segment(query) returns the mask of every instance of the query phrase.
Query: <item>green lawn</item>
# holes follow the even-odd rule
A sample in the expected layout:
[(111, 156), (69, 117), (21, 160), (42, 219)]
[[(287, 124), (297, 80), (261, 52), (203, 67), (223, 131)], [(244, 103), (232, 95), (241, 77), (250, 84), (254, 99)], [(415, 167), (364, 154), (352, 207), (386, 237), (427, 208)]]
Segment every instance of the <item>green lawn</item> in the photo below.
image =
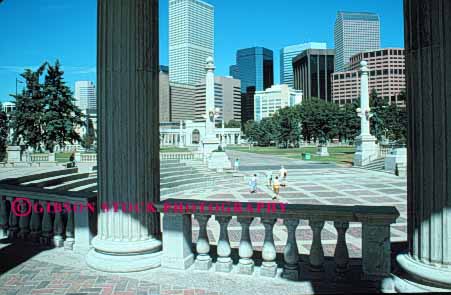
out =
[(171, 147), (166, 147), (164, 148), (160, 148), (160, 153), (164, 153), (179, 152), (189, 152), (189, 149), (185, 148)]
[(355, 151), (355, 147), (329, 147), (328, 149), (330, 156), (328, 157), (322, 157), (316, 156), (317, 148), (315, 147), (309, 147), (289, 149), (282, 149), (274, 147), (251, 147), (251, 151), (248, 147), (226, 147), (230, 150), (235, 150), (243, 152), (247, 152), (259, 154), (276, 155), (296, 159), (302, 159), (302, 154), (307, 152), (311, 154), (311, 161), (332, 162), (343, 164), (352, 164)]

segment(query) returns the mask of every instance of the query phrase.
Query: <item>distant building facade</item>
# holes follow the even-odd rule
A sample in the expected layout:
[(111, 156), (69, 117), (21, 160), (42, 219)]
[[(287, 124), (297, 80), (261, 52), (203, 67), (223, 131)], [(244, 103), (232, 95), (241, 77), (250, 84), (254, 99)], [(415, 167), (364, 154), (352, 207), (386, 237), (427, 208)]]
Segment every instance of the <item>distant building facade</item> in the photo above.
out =
[(305, 50), (310, 49), (327, 49), (327, 43), (322, 43), (310, 42), (307, 43), (289, 46), (285, 47), (280, 50), (280, 83), (285, 84), (293, 88), (294, 86), (293, 59), (300, 54)]
[(369, 74), (369, 88), (370, 92), (376, 90), (379, 96), (385, 98), (391, 103), (395, 103), (401, 106), (405, 106), (406, 102), (400, 99), (400, 94), (406, 90), (405, 62), (404, 49), (400, 48), (387, 48), (379, 50), (363, 52), (355, 55), (350, 59), (350, 67), (348, 71), (334, 73), (332, 77), (333, 82), (332, 91), (333, 101), (339, 104), (350, 103), (360, 98), (360, 81), (359, 74), (360, 62), (364, 60), (368, 62)]
[(335, 61), (335, 71), (342, 71), (346, 70), (351, 56), (361, 52), (380, 49), (381, 44), (380, 37), (380, 19), (378, 15), (373, 13), (359, 12), (338, 12), (337, 14), (334, 31), (334, 37), (336, 54)]
[(206, 2), (198, 0), (169, 0), (169, 78), (171, 82), (194, 85), (203, 79), (205, 75), (205, 61), (208, 56), (214, 57), (214, 7)]
[(332, 101), (332, 83), (331, 76), (334, 72), (335, 56), (335, 51), (332, 49), (307, 49), (293, 59), (294, 83), (294, 88), (298, 90), (302, 90), (305, 98), (314, 98), (312, 97), (320, 98), (327, 101)]
[(280, 109), (293, 106), (301, 103), (303, 98), (303, 94), (301, 90), (296, 90), (292, 88), (287, 85), (281, 84), (283, 85), (276, 85), (264, 91), (256, 91), (254, 97), (254, 121), (260, 121), (264, 118), (270, 117), (276, 112)]
[(178, 122), (182, 120), (195, 120), (195, 102), (196, 86), (186, 84), (176, 83), (170, 82), (170, 122)]
[[(223, 119), (225, 123), (226, 123), (232, 120), (241, 121), (241, 85), (240, 81), (231, 77), (227, 77), (215, 76), (215, 107), (220, 110), (219, 114), (216, 120), (217, 123), (221, 123)], [(205, 82), (203, 81), (196, 86), (195, 103), (195, 121), (205, 121), (204, 114), (205, 116), (205, 97), (206, 89)]]
[(171, 119), (171, 104), (170, 95), (169, 76), (169, 72), (168, 67), (164, 66), (160, 66), (159, 79), (159, 122), (169, 122)]
[(13, 102), (4, 102), (0, 104), (2, 105), (2, 111), (8, 115), (9, 115), (16, 110), (16, 104)]
[(91, 109), (95, 109), (97, 108), (96, 101), (96, 91), (95, 87), (94, 82), (90, 81), (76, 81), (75, 84), (75, 95), (74, 93), (75, 101), (75, 105), (79, 107), (82, 111), (84, 110)]

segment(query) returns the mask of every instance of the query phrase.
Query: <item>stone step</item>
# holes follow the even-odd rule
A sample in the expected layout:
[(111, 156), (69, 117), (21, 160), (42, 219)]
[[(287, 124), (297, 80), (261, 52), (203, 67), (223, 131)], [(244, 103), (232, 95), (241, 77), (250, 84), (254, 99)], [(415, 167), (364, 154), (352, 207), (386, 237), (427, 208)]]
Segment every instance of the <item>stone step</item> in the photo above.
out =
[(160, 191), (160, 195), (162, 196), (175, 193), (181, 192), (198, 188), (204, 186), (212, 186), (216, 183), (214, 179), (210, 179), (202, 182), (198, 182), (189, 184), (179, 185), (175, 187), (165, 188), (161, 188)]
[(65, 191), (69, 190), (86, 185), (91, 184), (97, 183), (97, 176), (92, 176), (94, 177), (90, 177), (82, 179), (70, 181), (59, 185), (47, 187), (45, 188), (48, 189), (61, 191)]
[(172, 163), (170, 164), (165, 164), (161, 165), (160, 163), (160, 169), (176, 168), (188, 166), (184, 163)]
[(49, 187), (58, 185), (69, 181), (87, 178), (87, 177), (91, 176), (91, 173), (87, 172), (88, 173), (77, 173), (60, 176), (61, 175), (41, 179), (23, 183), (23, 185), (37, 187), (43, 188), (44, 187)]
[(167, 173), (178, 172), (179, 174), (188, 173), (193, 170), (193, 168), (186, 166), (179, 166), (181, 167), (165, 168), (160, 168), (160, 175), (166, 174)]
[(166, 188), (177, 187), (181, 185), (190, 184), (196, 184), (204, 182), (211, 180), (211, 178), (204, 175), (200, 175), (198, 176), (193, 177), (195, 178), (191, 178), (183, 180), (175, 181), (168, 183), (162, 183), (160, 186), (160, 188)]

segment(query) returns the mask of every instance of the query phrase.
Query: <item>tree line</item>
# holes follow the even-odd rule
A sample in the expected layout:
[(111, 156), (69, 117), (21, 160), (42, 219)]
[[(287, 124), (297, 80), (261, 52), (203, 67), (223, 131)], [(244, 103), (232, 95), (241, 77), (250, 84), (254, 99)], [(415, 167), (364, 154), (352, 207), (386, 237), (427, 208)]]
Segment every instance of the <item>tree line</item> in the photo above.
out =
[[(272, 117), (265, 118), (258, 122), (250, 121), (244, 125), (244, 132), (249, 140), (261, 146), (268, 146), (274, 144), (285, 147), (294, 146), (299, 146), (301, 140), (308, 143), (317, 142), (322, 145), (335, 140), (346, 143), (353, 144), (355, 137), (360, 134), (360, 120), (355, 110), (360, 107), (360, 101), (355, 101), (341, 106), (321, 99), (312, 98), (305, 100), (299, 105), (278, 110)], [(370, 121), (371, 132), (379, 141), (384, 140), (395, 141), (399, 143), (405, 143), (407, 138), (407, 115), (405, 107), (400, 107), (394, 103), (389, 105), (389, 101), (379, 96), (374, 89), (370, 96), (370, 106), (373, 116)], [(404, 92), (398, 99), (406, 99)]]
[[(12, 136), (9, 143), (13, 145), (20, 145), (32, 148), (37, 151), (45, 151), (54, 152), (56, 145), (63, 146), (80, 142), (86, 148), (90, 148), (95, 140), (95, 133), (91, 119), (84, 116), (82, 112), (75, 104), (73, 93), (64, 80), (60, 62), (57, 60), (53, 66), (46, 61), (35, 71), (27, 69), (20, 75), (24, 80), (25, 86), (21, 93), (11, 96), (15, 98), (15, 110), (11, 114), (8, 122), (5, 114), (0, 112), (0, 156), (4, 156), (1, 152), (5, 153), (8, 139), (8, 129), (12, 129)], [(82, 140), (76, 129), (84, 126), (88, 129)], [(45, 73), (44, 79), (41, 78)]]

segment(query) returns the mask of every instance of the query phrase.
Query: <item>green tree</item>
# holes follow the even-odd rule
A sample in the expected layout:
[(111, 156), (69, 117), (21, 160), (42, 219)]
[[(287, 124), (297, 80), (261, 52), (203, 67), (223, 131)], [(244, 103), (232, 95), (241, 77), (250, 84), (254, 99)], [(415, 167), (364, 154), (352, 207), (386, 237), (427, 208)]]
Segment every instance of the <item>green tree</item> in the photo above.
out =
[(278, 142), (283, 144), (284, 148), (288, 148), (290, 144), (297, 144), (299, 139), (301, 135), (300, 124), (300, 117), (298, 114), (299, 108), (293, 107), (288, 107), (281, 109), (275, 113), (272, 119), (274, 124), (275, 131), (274, 133)]
[(40, 82), (40, 78), (45, 70), (46, 64), (44, 62), (35, 72), (28, 68), (21, 75), (25, 80), (25, 88), (20, 95), (12, 95), (15, 99), (16, 109), (12, 115), (11, 127), (13, 130), (13, 144), (19, 144), (23, 142), (26, 145), (38, 150), (41, 150), (41, 143), (43, 140), (43, 127), (42, 118), (44, 110), (44, 97), (43, 88)]
[(53, 152), (55, 145), (63, 147), (68, 143), (73, 143), (82, 140), (74, 128), (83, 124), (83, 115), (80, 109), (74, 103), (75, 99), (71, 90), (65, 83), (63, 76), (64, 73), (61, 69), (61, 65), (57, 59), (54, 66), (49, 65), (45, 79), (44, 88), (44, 110), (42, 121), (44, 129), (43, 140), (45, 146), (48, 151)]
[(88, 118), (86, 126), (86, 132), (83, 136), (81, 144), (85, 149), (92, 149), (95, 141), (96, 139), (96, 135), (93, 123), (91, 118)]
[(7, 145), (8, 135), (8, 126), (7, 117), (6, 113), (2, 111), (1, 104), (0, 105), (0, 161), (4, 160), (6, 156)]
[(225, 123), (225, 128), (241, 128), (241, 123), (240, 121), (232, 120), (228, 121), (230, 122)]

